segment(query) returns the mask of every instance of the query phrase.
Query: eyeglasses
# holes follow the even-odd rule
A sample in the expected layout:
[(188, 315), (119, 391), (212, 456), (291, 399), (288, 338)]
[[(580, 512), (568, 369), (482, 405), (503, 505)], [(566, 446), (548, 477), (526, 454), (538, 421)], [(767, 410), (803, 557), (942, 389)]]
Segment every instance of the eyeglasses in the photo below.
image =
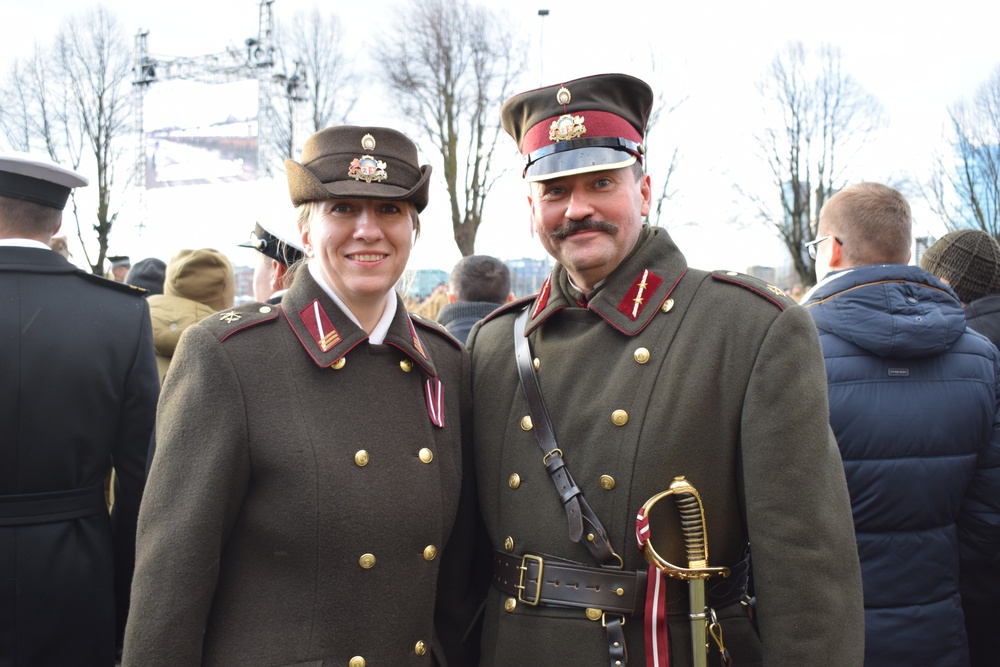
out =
[(825, 240), (832, 239), (842, 246), (842, 241), (831, 235), (827, 235), (818, 238), (810, 242), (803, 244), (810, 258), (814, 261), (817, 257), (817, 246)]

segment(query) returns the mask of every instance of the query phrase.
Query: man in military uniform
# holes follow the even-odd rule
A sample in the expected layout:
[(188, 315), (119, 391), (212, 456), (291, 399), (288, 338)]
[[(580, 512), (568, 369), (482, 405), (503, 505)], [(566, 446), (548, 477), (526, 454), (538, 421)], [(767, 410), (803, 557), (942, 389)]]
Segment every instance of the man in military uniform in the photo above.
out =
[[(829, 426), (824, 368), (816, 330), (807, 313), (771, 285), (741, 274), (691, 269), (665, 229), (643, 225), (651, 203), (650, 177), (642, 172), (644, 129), (654, 95), (643, 81), (624, 75), (598, 75), (515, 95), (502, 108), (503, 125), (524, 155), (529, 204), (539, 239), (558, 263), (537, 296), (510, 304), (471, 331), (476, 463), (482, 513), (493, 551), (493, 584), (486, 603), (481, 665), (625, 665), (705, 665), (705, 643), (711, 644), (710, 664), (718, 664), (724, 649), (735, 665), (861, 665), (863, 657), (863, 617), (860, 575), (843, 466)], [(700, 494), (706, 547), (700, 564), (685, 547), (678, 508), (668, 501), (650, 508), (641, 532), (655, 563), (686, 568), (727, 567), (731, 574), (707, 579), (705, 606), (691, 605), (689, 593), (696, 585), (649, 568), (637, 540), (636, 512), (681, 476)], [(536, 381), (551, 421), (525, 396)], [(756, 605), (746, 597), (748, 570), (752, 571)], [(684, 537), (700, 542), (697, 529)]]
[(293, 224), (287, 225), (287, 229), (276, 223), (263, 224), (256, 223), (251, 239), (239, 246), (253, 248), (259, 252), (258, 263), (255, 267), (253, 283), (254, 300), (262, 302), (278, 303), (292, 281), (293, 273), (288, 270), (303, 258), (304, 254), (300, 239), (296, 239), (296, 231)]
[[(134, 557), (137, 514), (144, 484), (146, 455), (153, 426), (158, 387), (148, 307), (138, 289), (83, 272), (48, 247), (52, 235), (59, 229), (62, 211), (72, 188), (86, 185), (86, 179), (51, 162), (22, 154), (0, 154), (0, 302), (5, 306), (0, 321), (0, 421), (4, 429), (0, 442), (0, 664), (7, 666), (88, 665), (109, 667), (115, 663), (116, 641), (124, 631)], [(110, 517), (105, 503), (103, 483), (113, 465), (117, 475), (116, 504)]]

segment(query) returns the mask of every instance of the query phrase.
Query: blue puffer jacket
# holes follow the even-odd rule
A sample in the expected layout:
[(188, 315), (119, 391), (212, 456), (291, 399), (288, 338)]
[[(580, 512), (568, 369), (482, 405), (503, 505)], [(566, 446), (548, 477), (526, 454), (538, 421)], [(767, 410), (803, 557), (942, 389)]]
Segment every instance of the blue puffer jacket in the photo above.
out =
[(950, 289), (928, 273), (914, 266), (876, 265), (841, 271), (827, 276), (804, 300), (819, 329), (829, 382), (831, 422), (842, 453), (852, 504), (863, 580), (866, 615), (866, 666), (969, 665), (959, 588), (960, 560), (996, 563), (1000, 547), (1000, 422), (996, 419), (1000, 389), (1000, 353), (985, 337), (967, 328), (963, 307)]

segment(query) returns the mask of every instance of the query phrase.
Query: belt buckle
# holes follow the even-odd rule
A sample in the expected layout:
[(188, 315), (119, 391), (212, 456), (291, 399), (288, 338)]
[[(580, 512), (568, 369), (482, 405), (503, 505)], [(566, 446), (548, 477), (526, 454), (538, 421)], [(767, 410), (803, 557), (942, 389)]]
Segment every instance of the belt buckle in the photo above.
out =
[[(544, 562), (542, 558), (538, 556), (530, 554), (523, 554), (521, 561), (521, 565), (517, 567), (520, 571), (519, 582), (516, 587), (518, 591), (517, 600), (530, 606), (539, 606), (541, 589), (543, 578)], [(538, 565), (538, 574), (534, 594), (534, 600), (526, 600), (523, 595), (525, 589), (524, 580), (528, 568), (527, 561), (536, 561)]]

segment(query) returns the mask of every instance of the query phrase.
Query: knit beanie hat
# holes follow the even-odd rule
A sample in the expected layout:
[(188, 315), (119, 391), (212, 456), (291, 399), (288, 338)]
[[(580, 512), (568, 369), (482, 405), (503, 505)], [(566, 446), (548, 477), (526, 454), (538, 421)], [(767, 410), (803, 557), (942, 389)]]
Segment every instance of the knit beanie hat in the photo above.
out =
[(216, 250), (207, 248), (195, 250), (180, 250), (170, 261), (167, 266), (164, 287), (164, 295), (183, 297), (206, 305), (217, 311), (233, 308), (235, 293), (235, 280), (234, 271), (230, 262), (224, 255)]
[(145, 289), (151, 295), (162, 294), (165, 276), (166, 263), (157, 258), (147, 258), (134, 263), (125, 278), (125, 283)]
[(963, 229), (948, 233), (926, 250), (921, 259), (920, 266), (937, 277), (946, 280), (963, 304), (968, 304), (984, 296), (1000, 293), (1000, 244), (989, 234), (981, 230)]

